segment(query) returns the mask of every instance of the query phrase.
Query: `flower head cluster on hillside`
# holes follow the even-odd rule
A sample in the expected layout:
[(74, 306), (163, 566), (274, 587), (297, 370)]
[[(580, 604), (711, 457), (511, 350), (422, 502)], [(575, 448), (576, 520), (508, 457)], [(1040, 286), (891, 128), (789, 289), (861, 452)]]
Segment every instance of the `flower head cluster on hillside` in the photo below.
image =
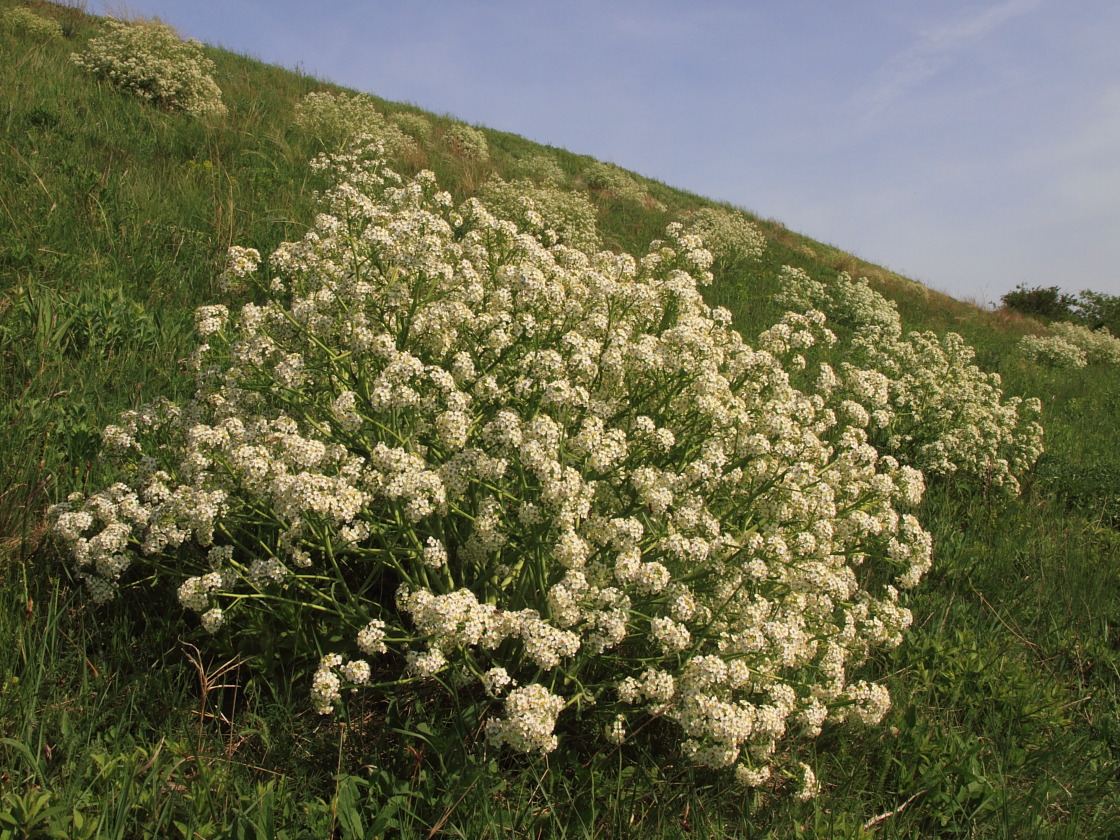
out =
[[(833, 723), (876, 724), (890, 707), (886, 689), (852, 674), (873, 650), (897, 646), (911, 620), (899, 591), (917, 585), (930, 563), (930, 537), (908, 511), (924, 494), (922, 473), (876, 451), (854, 402), (833, 388), (799, 390), (790, 380), (812, 347), (834, 341), (821, 312), (791, 313), (749, 345), (731, 328), (729, 312), (705, 306), (697, 286), (710, 280), (711, 253), (676, 224), (640, 258), (544, 243), (471, 199), (457, 207), (429, 173), (402, 179), (367, 148), (316, 162), (334, 180), (312, 231), (272, 252), (259, 282), (270, 297), (232, 312), (218, 304), (197, 310), (196, 396), (183, 407), (161, 401), (127, 413), (104, 433), (105, 449), (121, 463), (123, 481), (55, 508), (54, 527), (96, 600), (109, 599), (126, 579), (175, 585), (180, 601), (212, 633), (302, 627), (313, 641), (291, 655), (319, 662), (309, 681), (313, 706), (329, 714), (351, 689), (398, 692), (411, 681), (441, 680), (503, 704), (485, 725), (490, 742), (524, 752), (549, 753), (569, 729), (598, 732), (605, 750), (656, 716), (674, 723), (682, 752), (701, 765), (732, 769), (747, 784), (797, 777), (808, 794), (816, 783), (790, 746)], [(257, 252), (236, 247), (225, 279), (245, 282), (261, 271)], [(882, 408), (873, 388), (864, 413)]]
[(43, 17), (23, 7), (15, 7), (7, 9), (4, 13), (3, 18), (5, 26), (15, 30), (24, 32), (36, 38), (47, 40), (62, 37), (62, 28), (58, 21), (51, 18)]
[(444, 136), (444, 141), (453, 153), (466, 160), (483, 162), (489, 160), (490, 155), (488, 142), (484, 132), (479, 129), (463, 123), (455, 123), (448, 128)]
[(1024, 336), (1020, 343), (1020, 350), (1025, 357), (1038, 363), (1053, 367), (1084, 367), (1090, 364), (1120, 364), (1120, 338), (1114, 337), (1106, 326), (1094, 330), (1082, 325), (1066, 322), (1055, 322), (1050, 324), (1051, 336)]
[(549, 183), (539, 185), (527, 179), (519, 179), (509, 182), (494, 176), (483, 185), (480, 196), (490, 211), (501, 218), (514, 222), (521, 230), (532, 233), (548, 245), (561, 244), (589, 253), (598, 251), (602, 244), (598, 229), (597, 210), (585, 193), (567, 190)]
[(432, 123), (425, 115), (416, 113), (403, 112), (392, 115), (391, 119), (402, 131), (419, 141), (426, 141), (432, 134)]
[(78, 66), (120, 88), (161, 107), (197, 115), (226, 113), (220, 89), (212, 76), (214, 63), (202, 54), (202, 45), (194, 40), (182, 41), (171, 27), (157, 20), (126, 22), (109, 17), (104, 20), (109, 32), (89, 41), (85, 52), (72, 54), (72, 59)]
[(1019, 350), (1023, 357), (1038, 364), (1055, 368), (1081, 368), (1088, 364), (1087, 355), (1082, 348), (1068, 341), (1060, 335), (1042, 336), (1026, 335), (1020, 340)]
[(556, 159), (552, 155), (545, 153), (537, 153), (517, 160), (514, 166), (516, 172), (520, 177), (529, 179), (542, 184), (563, 185), (569, 180), (567, 175)]
[(723, 271), (731, 270), (761, 255), (765, 248), (765, 238), (759, 229), (741, 212), (723, 208), (709, 207), (694, 211), (685, 222), (685, 232), (701, 237), (706, 248), (711, 251), (716, 262)]
[(648, 206), (652, 209), (665, 210), (664, 206), (654, 200), (645, 188), (626, 171), (614, 164), (596, 161), (585, 169), (582, 176), (586, 185), (593, 190), (610, 194), (619, 200), (632, 202)]
[(834, 322), (851, 330), (852, 362), (845, 362), (835, 371), (826, 366), (822, 374), (826, 386), (864, 406), (871, 402), (875, 409), (865, 417), (860, 408), (850, 409), (877, 447), (925, 473), (1018, 493), (1021, 476), (1031, 468), (1042, 452), (1041, 402), (1036, 399), (1004, 398), (999, 374), (983, 372), (974, 362), (975, 353), (959, 334), (911, 333), (904, 335), (896, 306), (870, 287), (865, 279), (853, 280), (844, 273), (828, 286), (809, 277), (804, 271), (787, 267), (782, 271), (782, 302), (794, 308), (814, 307), (825, 311)]
[(401, 124), (396, 121), (390, 122), (381, 113), (372, 97), (365, 94), (348, 95), (321, 91), (306, 94), (296, 106), (294, 117), (295, 125), (314, 136), (333, 151), (344, 148), (361, 136), (375, 137), (382, 145), (388, 154), (399, 155), (414, 151), (417, 147), (415, 141), (405, 133)]

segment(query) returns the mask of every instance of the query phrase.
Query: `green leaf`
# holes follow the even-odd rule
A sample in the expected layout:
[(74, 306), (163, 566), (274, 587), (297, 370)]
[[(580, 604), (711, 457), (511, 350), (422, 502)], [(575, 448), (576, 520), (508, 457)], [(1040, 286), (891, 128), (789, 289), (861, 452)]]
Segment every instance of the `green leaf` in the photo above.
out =
[(358, 784), (366, 782), (354, 776), (346, 776), (341, 779), (336, 800), (336, 805), (339, 824), (342, 830), (343, 840), (364, 840), (365, 835), (357, 790)]

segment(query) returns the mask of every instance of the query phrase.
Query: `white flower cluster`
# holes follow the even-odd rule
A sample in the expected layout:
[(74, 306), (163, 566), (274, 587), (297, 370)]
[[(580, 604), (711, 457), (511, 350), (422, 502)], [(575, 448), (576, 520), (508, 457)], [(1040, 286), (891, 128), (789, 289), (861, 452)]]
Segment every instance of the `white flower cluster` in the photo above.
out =
[(63, 34), (61, 26), (57, 20), (40, 16), (23, 7), (12, 7), (5, 11), (3, 19), (6, 28), (27, 33), (33, 37), (45, 40), (61, 38)]
[(1055, 322), (1050, 325), (1051, 333), (1085, 352), (1086, 364), (1120, 364), (1120, 338), (1114, 337), (1106, 326), (1093, 330), (1085, 326), (1067, 322)]
[(362, 135), (374, 139), (384, 147), (387, 153), (398, 156), (416, 151), (416, 142), (404, 133), (403, 127), (396, 121), (391, 122), (382, 115), (372, 97), (361, 93), (352, 96), (323, 91), (307, 93), (295, 107), (294, 124), (332, 149), (340, 149), (349, 145)]
[(194, 40), (182, 41), (172, 28), (158, 20), (126, 22), (109, 17), (104, 20), (109, 32), (90, 41), (85, 52), (72, 54), (72, 59), (78, 66), (124, 90), (161, 107), (197, 115), (225, 113), (227, 109), (221, 100), (221, 91), (211, 75), (214, 70), (214, 63), (202, 54), (202, 45)]
[(728, 311), (708, 308), (699, 292), (713, 257), (677, 224), (642, 257), (544, 244), (472, 199), (457, 207), (428, 172), (404, 180), (363, 149), (318, 162), (338, 179), (306, 238), (279, 246), (269, 261), (282, 294), (227, 316), (220, 307), (202, 308), (195, 398), (182, 410), (165, 403), (126, 414), (106, 439), (129, 481), (54, 509), (55, 528), (94, 594), (111, 595), (130, 561), (160, 569), (157, 580), (179, 579), (182, 604), (233, 634), (245, 620), (291, 622), (294, 608), (352, 641), (322, 661), (312, 681), (312, 702), (323, 713), (338, 705), (343, 688), (368, 684), (368, 672), (346, 657), (381, 655), (398, 664), (403, 681), (474, 675), (478, 691), (505, 698), (504, 715), (486, 724), (491, 741), (524, 751), (552, 751), (569, 703), (593, 710), (580, 719), (614, 742), (625, 737), (625, 720), (654, 714), (676, 722), (684, 751), (698, 761), (757, 781), (782, 767), (784, 739), (816, 736), (826, 722), (877, 722), (889, 702), (884, 689), (848, 677), (873, 649), (897, 646), (911, 620), (897, 590), (915, 585), (930, 564), (930, 536), (902, 508), (921, 499), (922, 477), (869, 445), (865, 417), (883, 409), (884, 377), (854, 378), (851, 390), (796, 388), (790, 378), (816, 343), (835, 341), (819, 312), (789, 315), (751, 347), (731, 327)]
[(200, 307), (195, 312), (195, 325), (197, 333), (204, 337), (220, 331), (224, 328), (228, 321), (229, 315), (227, 307), (223, 305), (209, 305)]
[(1004, 398), (999, 374), (982, 372), (973, 362), (974, 352), (960, 335), (951, 332), (941, 337), (928, 333), (912, 333), (895, 343), (867, 347), (867, 362), (890, 379), (890, 405), (895, 418), (884, 431), (886, 449), (924, 472), (979, 480), (987, 486), (1000, 487), (1011, 493), (1019, 493), (1019, 477), (1028, 471), (1042, 453), (1041, 403), (1038, 399)]
[(959, 334), (911, 333), (904, 335), (896, 306), (870, 287), (865, 279), (854, 281), (843, 274), (830, 286), (811, 279), (804, 271), (787, 267), (782, 272), (780, 301), (789, 306), (826, 311), (831, 322), (852, 330), (852, 356), (858, 364), (844, 363), (837, 372), (822, 364), (818, 386), (840, 397), (847, 396), (857, 405), (841, 404), (846, 419), (867, 431), (874, 445), (928, 475), (953, 476), (955, 480), (969, 480), (1017, 494), (1020, 476), (1031, 468), (1042, 452), (1041, 402), (1036, 399), (1004, 398), (999, 374), (982, 372), (973, 362), (975, 353)]
[(495, 175), (483, 185), (479, 196), (490, 211), (500, 218), (514, 222), (521, 230), (531, 233), (547, 245), (562, 244), (587, 253), (598, 251), (602, 245), (598, 229), (596, 208), (584, 193), (562, 189), (551, 184), (539, 185), (523, 178), (508, 183)]
[(506, 744), (517, 751), (526, 753), (536, 751), (544, 754), (552, 751), (558, 746), (558, 739), (553, 733), (557, 718), (566, 705), (565, 701), (540, 684), (533, 683), (524, 687), (512, 690), (507, 698), (504, 718), (499, 720), (492, 719), (487, 722), (486, 729), (488, 740), (496, 745)]
[(542, 184), (562, 185), (568, 181), (568, 177), (554, 156), (543, 152), (536, 154), (530, 155), (517, 161), (513, 166), (518, 175)]
[(341, 700), (343, 687), (348, 687), (352, 689), (368, 684), (371, 678), (372, 670), (368, 662), (362, 659), (352, 659), (347, 662), (341, 654), (328, 654), (320, 659), (319, 665), (312, 679), (311, 700), (317, 712), (324, 715), (333, 713), (336, 704)]
[(640, 204), (654, 210), (663, 211), (665, 207), (651, 197), (646, 188), (638, 182), (626, 171), (614, 164), (596, 161), (587, 167), (582, 174), (583, 181), (591, 189), (607, 193), (619, 200)]
[(780, 272), (780, 290), (774, 299), (777, 303), (797, 311), (816, 309), (825, 312), (833, 325), (851, 328), (869, 341), (898, 339), (902, 332), (901, 320), (895, 304), (871, 288), (866, 278), (853, 279), (844, 272), (832, 283), (827, 285), (813, 279), (802, 269), (784, 265)]
[(489, 161), (489, 145), (485, 133), (478, 129), (464, 123), (455, 123), (448, 128), (444, 135), (444, 140), (453, 153), (464, 159), (474, 161)]
[(1079, 368), (1088, 366), (1088, 358), (1085, 350), (1060, 335), (1042, 336), (1026, 335), (1020, 340), (1019, 349), (1022, 356), (1030, 361), (1052, 368)]
[(218, 281), (219, 287), (226, 291), (238, 292), (243, 291), (247, 285), (247, 279), (255, 273), (260, 263), (260, 254), (256, 249), (237, 246), (232, 246), (228, 249), (225, 269), (219, 274)]
[(405, 133), (422, 142), (428, 139), (432, 132), (432, 125), (430, 120), (422, 114), (407, 112), (402, 112), (391, 115), (390, 119)]
[(715, 259), (730, 267), (758, 257), (763, 253), (766, 243), (761, 231), (741, 212), (725, 208), (710, 207), (700, 209), (690, 214), (685, 223), (686, 232), (700, 237), (704, 241), (704, 246), (712, 252)]

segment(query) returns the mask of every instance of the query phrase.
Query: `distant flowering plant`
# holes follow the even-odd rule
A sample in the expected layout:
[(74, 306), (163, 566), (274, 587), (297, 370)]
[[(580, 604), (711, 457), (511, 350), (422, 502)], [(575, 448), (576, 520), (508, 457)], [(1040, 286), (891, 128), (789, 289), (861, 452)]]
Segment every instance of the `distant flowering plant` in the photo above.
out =
[(295, 107), (294, 124), (317, 139), (332, 151), (342, 150), (361, 136), (373, 137), (382, 144), (388, 154), (399, 155), (414, 152), (417, 148), (416, 142), (408, 136), (398, 121), (390, 121), (381, 113), (372, 97), (366, 94), (351, 95), (326, 91), (317, 91), (306, 94)]
[(554, 156), (545, 152), (541, 152), (518, 160), (513, 164), (513, 168), (518, 175), (541, 184), (560, 185), (566, 184), (570, 180), (569, 177)]
[(766, 244), (765, 238), (757, 226), (750, 221), (744, 213), (726, 208), (708, 207), (693, 211), (684, 222), (685, 232), (700, 236), (706, 248), (712, 252), (716, 262), (723, 270), (731, 270), (762, 255)]
[(24, 7), (12, 7), (4, 12), (3, 19), (5, 26), (15, 30), (22, 31), (34, 37), (47, 40), (63, 37), (63, 33), (60, 23), (55, 19), (41, 16)]
[(72, 54), (72, 60), (80, 67), (122, 89), (163, 108), (198, 115), (226, 113), (226, 108), (221, 99), (221, 91), (211, 75), (214, 71), (214, 63), (202, 53), (202, 45), (194, 40), (182, 41), (171, 27), (157, 20), (126, 22), (109, 17), (104, 20), (109, 32), (90, 41), (83, 53)]
[(454, 153), (463, 159), (475, 161), (489, 161), (489, 144), (483, 131), (463, 123), (455, 123), (448, 128), (444, 136), (445, 142)]
[(1050, 324), (1051, 331), (1055, 336), (1080, 349), (1085, 355), (1086, 364), (1120, 364), (1120, 339), (1113, 335), (1107, 327), (1100, 327), (1094, 330), (1082, 325), (1061, 321)]
[(642, 204), (659, 211), (664, 211), (665, 207), (651, 197), (646, 189), (626, 171), (614, 164), (595, 161), (583, 173), (583, 180), (589, 188), (609, 194), (620, 200)]
[(1014, 494), (1020, 491), (1020, 478), (1028, 472), (1042, 453), (1041, 402), (1036, 398), (1004, 397), (999, 374), (982, 372), (973, 362), (976, 354), (960, 335), (951, 332), (939, 337), (931, 332), (911, 333), (894, 344), (866, 346), (867, 364), (890, 378), (890, 404), (894, 416), (884, 429), (887, 450), (929, 474), (952, 476), (958, 480), (973, 481)]
[(1080, 368), (1088, 365), (1088, 358), (1085, 350), (1060, 335), (1042, 336), (1026, 335), (1020, 340), (1019, 350), (1023, 357), (1035, 363), (1054, 368)]
[(896, 340), (902, 333), (901, 320), (895, 304), (871, 288), (865, 277), (854, 279), (842, 272), (833, 283), (827, 284), (812, 278), (802, 269), (784, 265), (780, 272), (780, 290), (776, 299), (778, 303), (796, 311), (816, 309), (826, 312), (832, 325), (843, 327), (855, 333), (868, 343)]
[(404, 132), (419, 141), (427, 141), (432, 134), (432, 124), (428, 117), (422, 114), (407, 112), (402, 112), (391, 115), (390, 119)]
[(534, 233), (546, 245), (561, 244), (589, 253), (598, 251), (602, 244), (598, 229), (598, 220), (596, 208), (583, 192), (566, 190), (552, 184), (538, 185), (526, 178), (508, 182), (495, 176), (487, 181), (480, 192), (480, 197), (490, 211), (499, 217), (515, 222), (522, 231)]
[(812, 307), (826, 311), (833, 323), (846, 327), (851, 333), (850, 361), (843, 362), (836, 371), (825, 365), (818, 386), (848, 401), (846, 416), (867, 432), (872, 442), (882, 451), (925, 473), (1017, 494), (1021, 478), (1043, 453), (1040, 400), (1004, 396), (999, 374), (982, 372), (974, 363), (975, 352), (959, 334), (909, 333), (904, 336), (896, 305), (871, 288), (865, 279), (852, 280), (846, 273), (829, 285), (814, 280), (800, 269), (784, 267), (779, 301), (796, 309)]
[[(711, 254), (676, 224), (641, 257), (546, 245), (472, 199), (457, 207), (427, 171), (407, 180), (386, 167), (371, 148), (317, 161), (334, 182), (312, 231), (272, 252), (260, 282), (266, 303), (199, 309), (195, 398), (181, 407), (162, 401), (127, 413), (104, 433), (105, 450), (121, 463), (123, 481), (53, 509), (54, 528), (96, 600), (111, 599), (125, 580), (174, 581), (182, 604), (212, 633), (296, 629), (292, 660), (318, 662), (309, 681), (313, 707), (330, 714), (352, 690), (400, 692), (412, 683), (439, 679), (502, 707), (484, 723), (490, 743), (523, 752), (548, 753), (580, 726), (612, 748), (654, 716), (674, 723), (682, 752), (701, 765), (729, 768), (746, 784), (799, 779), (802, 796), (817, 790), (813, 771), (799, 763), (792, 745), (833, 723), (877, 724), (891, 704), (886, 688), (852, 676), (871, 651), (897, 646), (911, 619), (898, 590), (916, 585), (930, 564), (930, 537), (908, 512), (925, 490), (921, 473), (877, 452), (838, 400), (790, 384), (807, 348), (834, 340), (820, 312), (788, 315), (750, 347), (732, 328), (728, 311), (706, 306), (696, 287), (710, 280)], [(233, 280), (255, 277), (257, 253), (239, 248), (230, 255)]]

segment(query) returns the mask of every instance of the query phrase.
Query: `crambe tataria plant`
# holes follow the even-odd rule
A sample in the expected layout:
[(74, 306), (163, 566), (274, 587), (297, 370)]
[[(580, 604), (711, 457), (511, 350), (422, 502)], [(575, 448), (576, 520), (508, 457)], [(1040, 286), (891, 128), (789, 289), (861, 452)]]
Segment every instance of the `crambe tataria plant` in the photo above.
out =
[(156, 571), (207, 630), (230, 635), (264, 627), (293, 639), (292, 660), (307, 662), (309, 700), (323, 714), (336, 710), (352, 690), (382, 692), (429, 680), (444, 680), (498, 704), (484, 726), (492, 745), (539, 754), (563, 747), (565, 730), (582, 727), (611, 749), (653, 716), (673, 724), (683, 753), (702, 765), (731, 768), (747, 784), (799, 778), (802, 793), (815, 790), (815, 778), (789, 745), (841, 723), (875, 724), (890, 707), (886, 689), (851, 676), (872, 650), (898, 645), (911, 619), (898, 590), (916, 585), (930, 564), (930, 538), (907, 509), (923, 495), (923, 475), (869, 446), (858, 403), (793, 387), (789, 372), (803, 367), (806, 347), (834, 340), (819, 311), (788, 315), (750, 347), (731, 326), (729, 312), (705, 306), (697, 285), (708, 282), (711, 254), (676, 224), (641, 257), (545, 244), (471, 200), (457, 207), (428, 172), (404, 180), (366, 148), (315, 162), (332, 180), (320, 217), (303, 240), (279, 246), (261, 270), (255, 250), (234, 248), (224, 280), (230, 289), (255, 279), (267, 301), (199, 309), (195, 399), (180, 407), (163, 401), (127, 413), (104, 433), (105, 448), (122, 465), (122, 482), (56, 507), (53, 525), (95, 600), (112, 598), (123, 583)]
[(196, 40), (181, 40), (171, 27), (157, 20), (122, 21), (110, 17), (105, 19), (106, 33), (90, 40), (84, 52), (72, 54), (71, 59), (76, 65), (122, 89), (158, 106), (195, 115), (223, 115), (227, 110), (221, 99), (221, 91), (212, 75), (216, 66), (202, 53), (202, 45)]
[(1005, 397), (999, 374), (982, 371), (974, 362), (975, 353), (961, 335), (950, 332), (941, 337), (932, 332), (904, 334), (896, 305), (871, 288), (865, 278), (854, 280), (843, 273), (828, 286), (809, 277), (804, 271), (786, 266), (782, 271), (780, 301), (795, 309), (814, 308), (826, 311), (833, 324), (842, 324), (852, 332), (852, 362), (843, 363), (837, 372), (825, 367), (820, 385), (838, 397), (847, 396), (855, 407), (843, 406), (855, 425), (867, 429), (871, 442), (883, 452), (931, 477), (940, 477), (1014, 494), (1020, 491), (1020, 480), (1042, 454), (1041, 402), (1036, 398)]

